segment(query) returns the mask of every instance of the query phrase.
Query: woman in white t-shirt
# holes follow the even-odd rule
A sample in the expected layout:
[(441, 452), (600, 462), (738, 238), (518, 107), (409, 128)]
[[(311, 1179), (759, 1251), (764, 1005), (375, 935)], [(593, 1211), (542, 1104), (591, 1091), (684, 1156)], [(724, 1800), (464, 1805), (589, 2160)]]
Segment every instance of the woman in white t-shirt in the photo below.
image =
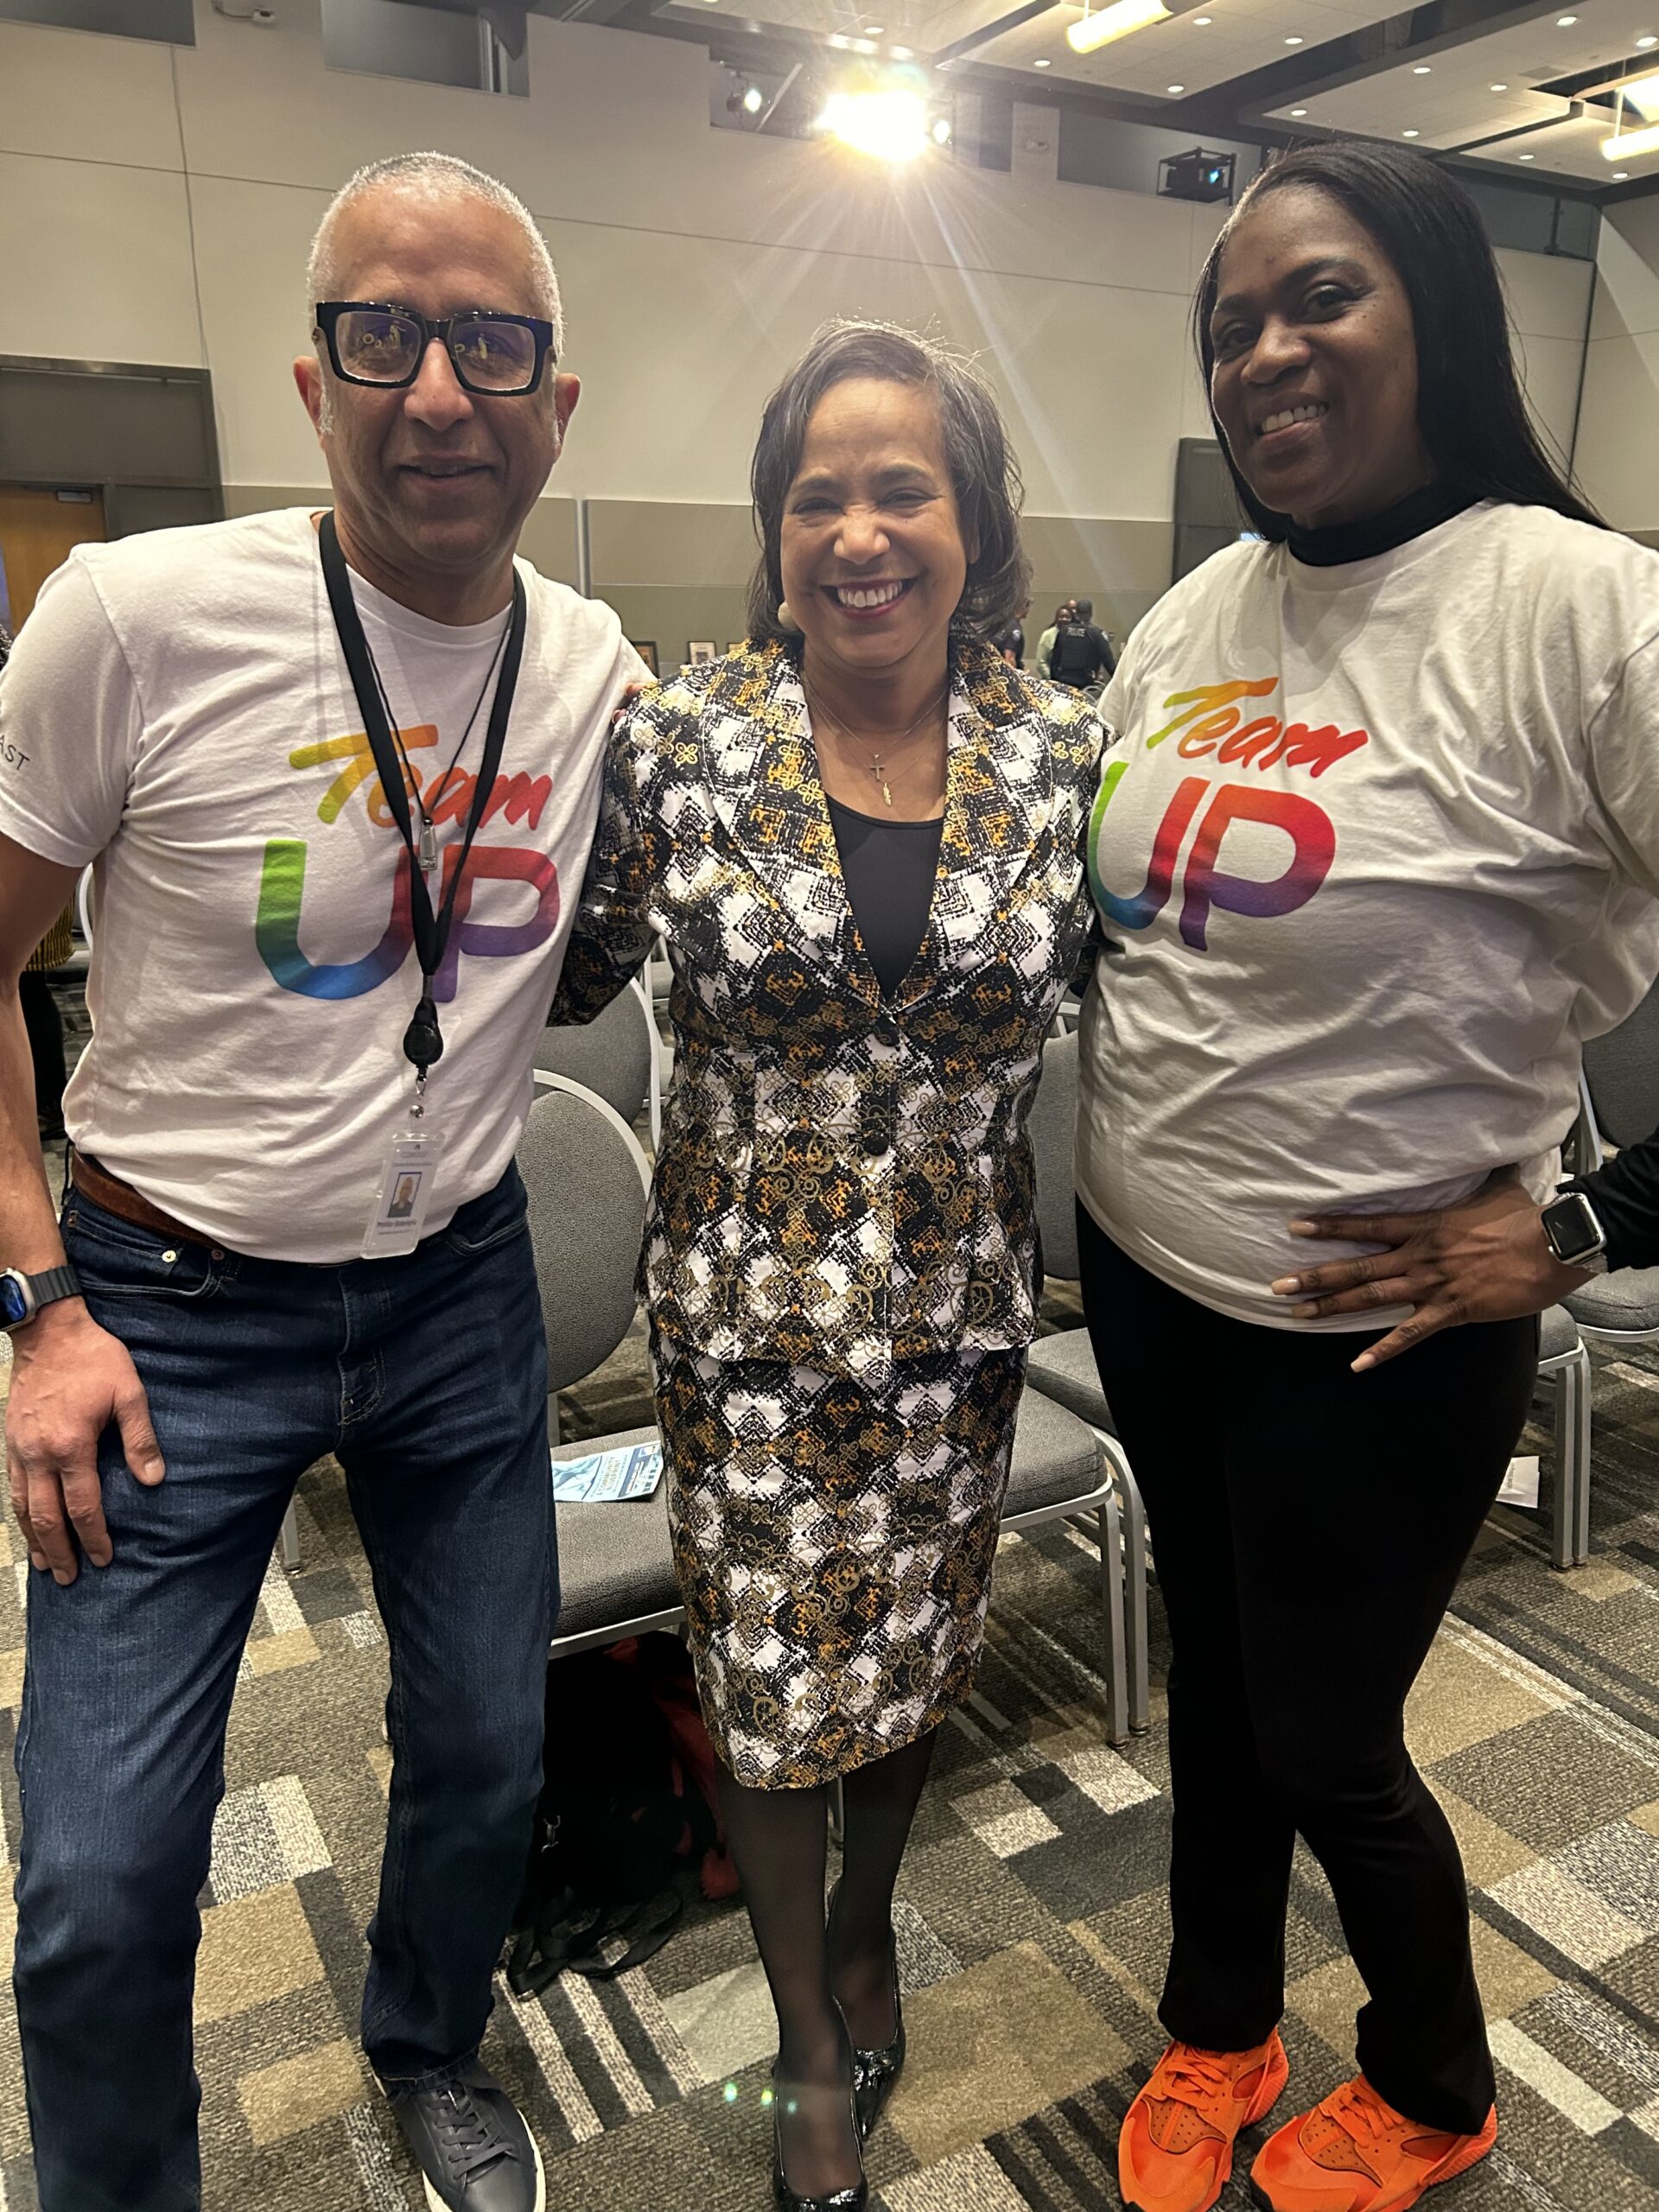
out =
[(1124, 2201), (1145, 2212), (1204, 2212), (1225, 2185), (1237, 2130), (1266, 2116), (1287, 2079), (1279, 2034), (1291, 1853), (1299, 1830), (1326, 1872), (1370, 2002), (1359, 2015), (1357, 2077), (1268, 2140), (1252, 2171), (1258, 2201), (1281, 2212), (1398, 2212), (1491, 2148), (1494, 2094), (1456, 1841), (1404, 1748), (1402, 1708), (1520, 1431), (1536, 1373), (1534, 1317), (1413, 1334), (1410, 1307), (1312, 1313), (1293, 1294), (1299, 1217), (1429, 1211), (1506, 1185), (1545, 1198), (1573, 1110), (1580, 1045), (1627, 1014), (1659, 967), (1659, 781), (1649, 765), (1659, 715), (1659, 556), (1599, 526), (1544, 456), (1516, 383), (1498, 273), (1473, 206), (1446, 174), (1402, 149), (1332, 143), (1292, 154), (1253, 185), (1209, 260), (1198, 300), (1198, 339), (1217, 425), (1261, 542), (1232, 546), (1172, 590), (1133, 637), (1102, 709), (1114, 734), (1090, 829), (1090, 869), (1108, 941), (1084, 1008), (1078, 1175), (1085, 1301), (1107, 1395), (1147, 1501), (1172, 1635), (1173, 1953), (1160, 2016), (1174, 2041), (1127, 2117), (1119, 2145)]

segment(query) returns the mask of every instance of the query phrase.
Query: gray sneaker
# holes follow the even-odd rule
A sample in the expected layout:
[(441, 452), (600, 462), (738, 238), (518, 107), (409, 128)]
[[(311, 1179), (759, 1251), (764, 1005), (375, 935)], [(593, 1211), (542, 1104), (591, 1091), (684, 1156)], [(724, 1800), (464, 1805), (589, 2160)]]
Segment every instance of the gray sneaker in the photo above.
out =
[(435, 2085), (387, 2085), (390, 2107), (424, 2176), (426, 2200), (432, 2212), (545, 2212), (545, 2191), (542, 2158), (525, 2123), (494, 2076), (478, 2062)]

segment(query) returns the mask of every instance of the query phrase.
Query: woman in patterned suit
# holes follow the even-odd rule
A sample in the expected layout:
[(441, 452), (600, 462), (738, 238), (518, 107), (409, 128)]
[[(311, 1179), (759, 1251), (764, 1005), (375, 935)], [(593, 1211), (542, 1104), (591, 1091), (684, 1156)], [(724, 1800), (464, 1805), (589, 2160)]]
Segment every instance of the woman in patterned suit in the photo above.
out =
[[(1038, 1283), (1027, 1116), (1044, 1036), (1090, 931), (1079, 852), (1103, 734), (1089, 705), (1007, 667), (988, 642), (1026, 595), (1017, 474), (991, 395), (972, 370), (939, 346), (885, 326), (852, 324), (823, 332), (767, 404), (752, 474), (762, 547), (746, 647), (644, 695), (615, 733), (598, 836), (553, 1018), (589, 1019), (642, 963), (654, 931), (668, 941), (678, 1066), (642, 1260), (676, 1550), (702, 1702), (722, 1770), (722, 1808), (780, 2024), (774, 2192), (786, 2209), (865, 2202), (860, 2148), (904, 2056), (890, 1906), (938, 1726), (973, 1686)], [(843, 1872), (824, 1927), (827, 1784), (845, 1781)]]

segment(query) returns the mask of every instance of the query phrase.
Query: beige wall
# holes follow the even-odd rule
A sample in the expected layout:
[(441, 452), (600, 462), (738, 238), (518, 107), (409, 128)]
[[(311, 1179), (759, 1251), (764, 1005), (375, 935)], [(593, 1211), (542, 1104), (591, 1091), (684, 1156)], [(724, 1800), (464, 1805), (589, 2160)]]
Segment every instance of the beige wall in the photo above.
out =
[(1604, 213), (1578, 457), (1580, 474), (1588, 496), (1615, 525), (1654, 540), (1659, 530), (1659, 199), (1625, 202)]
[[(876, 315), (937, 329), (978, 353), (998, 385), (1026, 477), (1039, 613), (1066, 590), (1093, 588), (1098, 614), (1121, 633), (1166, 583), (1176, 442), (1209, 429), (1185, 341), (1188, 299), (1218, 213), (1151, 196), (1060, 183), (1039, 167), (1000, 175), (936, 159), (893, 173), (828, 146), (710, 130), (705, 52), (696, 46), (531, 16), (528, 100), (325, 69), (317, 0), (285, 0), (268, 29), (224, 19), (198, 0), (194, 49), (0, 23), (0, 352), (210, 366), (228, 511), (319, 490), (327, 480), (288, 365), (307, 336), (301, 276), (308, 238), (332, 190), (362, 161), (412, 146), (439, 145), (498, 171), (522, 194), (548, 233), (568, 294), (570, 365), (584, 377), (583, 400), (530, 545), (562, 575), (574, 575), (573, 499), (627, 512), (666, 505), (645, 565), (595, 513), (594, 583), (631, 595), (626, 619), (675, 653), (690, 636), (735, 634), (740, 575), (728, 574), (760, 404), (777, 377), (828, 315)], [(1563, 443), (1572, 423), (1589, 273), (1587, 265), (1509, 253), (1503, 257), (1535, 407)], [(721, 533), (715, 566), (703, 525)]]

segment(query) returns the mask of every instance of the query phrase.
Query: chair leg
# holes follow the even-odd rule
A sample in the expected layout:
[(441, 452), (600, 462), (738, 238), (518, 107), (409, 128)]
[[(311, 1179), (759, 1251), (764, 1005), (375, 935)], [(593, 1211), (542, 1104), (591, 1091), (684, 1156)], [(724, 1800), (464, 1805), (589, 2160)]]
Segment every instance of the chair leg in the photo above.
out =
[(1592, 1368), (1588, 1351), (1581, 1346), (1573, 1395), (1573, 1432), (1577, 1466), (1574, 1516), (1572, 1534), (1574, 1564), (1586, 1563), (1591, 1554), (1591, 1501), (1592, 1460)]
[(1126, 1545), (1126, 1615), (1128, 1668), (1128, 1720), (1132, 1733), (1144, 1733), (1150, 1728), (1150, 1695), (1147, 1535), (1144, 1506), (1131, 1471), (1126, 1465), (1119, 1471), (1123, 1492)]
[(282, 1522), (280, 1535), (280, 1554), (284, 1569), (290, 1573), (297, 1570), (301, 1560), (301, 1545), (295, 1503), (290, 1501)]
[(1102, 1584), (1107, 1653), (1108, 1740), (1116, 1746), (1127, 1742), (1129, 1732), (1128, 1656), (1124, 1591), (1124, 1566), (1121, 1511), (1115, 1491), (1102, 1501), (1098, 1511)]
[(1551, 1562), (1557, 1570), (1565, 1570), (1572, 1565), (1572, 1531), (1578, 1473), (1573, 1424), (1574, 1371), (1571, 1363), (1555, 1372), (1554, 1425), (1556, 1470), (1551, 1514)]

